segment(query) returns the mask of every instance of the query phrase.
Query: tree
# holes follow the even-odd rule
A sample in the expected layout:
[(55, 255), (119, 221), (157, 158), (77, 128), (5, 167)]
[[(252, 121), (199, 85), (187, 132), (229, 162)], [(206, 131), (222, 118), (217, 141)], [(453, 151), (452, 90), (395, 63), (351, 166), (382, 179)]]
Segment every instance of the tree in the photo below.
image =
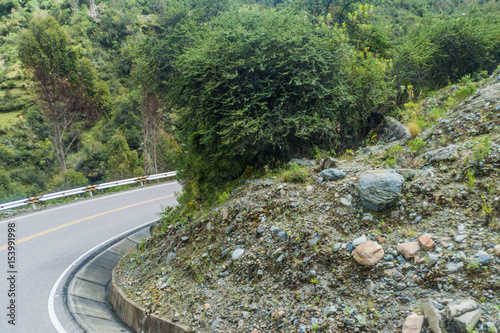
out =
[(108, 142), (108, 149), (111, 153), (107, 161), (107, 171), (106, 173), (108, 181), (122, 179), (135, 176), (139, 176), (142, 171), (140, 165), (140, 161), (136, 151), (131, 151), (122, 132), (118, 129)]
[[(369, 117), (385, 103), (390, 95), (390, 85), (383, 79), (389, 64), (368, 52), (361, 53), (347, 43), (331, 45), (330, 26), (319, 27), (312, 24), (308, 15), (302, 12), (250, 9), (224, 14), (217, 18), (179, 58), (175, 65), (180, 74), (171, 84), (171, 99), (179, 111), (177, 136), (183, 150), (181, 166), (186, 183), (185, 192), (199, 193), (200, 197), (209, 196), (217, 186), (240, 176), (247, 167), (256, 168), (275, 165), (295, 157), (307, 155), (314, 146), (330, 150), (354, 145), (367, 134)], [(341, 29), (336, 28), (334, 32), (340, 34)]]
[(53, 16), (36, 16), (31, 22), (29, 28), (21, 34), (18, 49), (19, 56), (26, 71), (32, 73), (36, 86), (37, 100), (42, 106), (42, 113), (46, 122), (50, 124), (52, 131), (52, 138), (58, 159), (63, 171), (67, 171), (66, 156), (82, 132), (100, 118), (107, 109), (109, 91), (106, 83), (98, 79), (96, 72), (89, 59), (80, 58), (70, 45), (68, 36)]

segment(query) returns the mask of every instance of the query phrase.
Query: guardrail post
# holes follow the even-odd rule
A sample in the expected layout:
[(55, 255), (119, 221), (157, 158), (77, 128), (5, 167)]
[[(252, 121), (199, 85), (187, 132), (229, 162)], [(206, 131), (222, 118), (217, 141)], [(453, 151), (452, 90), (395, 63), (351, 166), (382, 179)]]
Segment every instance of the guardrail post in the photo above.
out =
[(35, 211), (36, 209), (36, 207), (34, 203), (32, 203), (32, 207)]

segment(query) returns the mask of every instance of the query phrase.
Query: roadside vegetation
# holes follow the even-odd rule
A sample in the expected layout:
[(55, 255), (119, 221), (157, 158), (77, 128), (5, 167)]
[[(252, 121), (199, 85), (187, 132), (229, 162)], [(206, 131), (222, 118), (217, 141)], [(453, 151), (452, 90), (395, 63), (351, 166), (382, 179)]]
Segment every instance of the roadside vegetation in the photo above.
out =
[[(0, 5), (0, 176), (5, 186), (0, 187), (0, 201), (4, 202), (65, 188), (177, 169), (185, 191), (180, 200), (186, 210), (216, 203), (219, 195), (242, 179), (281, 167), (293, 157), (312, 157), (320, 153), (333, 151), (351, 158), (348, 152), (374, 139), (374, 130), (388, 114), (406, 123), (413, 136), (441, 118), (450, 107), (474, 93), (476, 80), (490, 76), (500, 61), (500, 6), (497, 2), (435, 1), (298, 1), (282, 2), (225, 0), (216, 2), (161, 0), (144, 2), (105, 0), (98, 2), (90, 1), (49, 2), (5, 0)], [(416, 105), (419, 100), (432, 96), (434, 90), (453, 85), (462, 87), (448, 100), (424, 115)]]

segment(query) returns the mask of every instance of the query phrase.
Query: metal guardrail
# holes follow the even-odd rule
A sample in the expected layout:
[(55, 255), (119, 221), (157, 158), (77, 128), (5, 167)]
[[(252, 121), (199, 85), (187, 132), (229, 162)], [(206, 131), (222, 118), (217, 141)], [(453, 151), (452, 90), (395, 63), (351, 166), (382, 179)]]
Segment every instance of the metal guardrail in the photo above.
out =
[(178, 173), (175, 171), (170, 172), (122, 180), (87, 186), (43, 195), (0, 204), (0, 211), (19, 207), (31, 204), (34, 206), (37, 203), (79, 194), (88, 193), (91, 197), (93, 191), (105, 189), (118, 186), (139, 183), (143, 184), (145, 182), (149, 180), (153, 180), (175, 176)]

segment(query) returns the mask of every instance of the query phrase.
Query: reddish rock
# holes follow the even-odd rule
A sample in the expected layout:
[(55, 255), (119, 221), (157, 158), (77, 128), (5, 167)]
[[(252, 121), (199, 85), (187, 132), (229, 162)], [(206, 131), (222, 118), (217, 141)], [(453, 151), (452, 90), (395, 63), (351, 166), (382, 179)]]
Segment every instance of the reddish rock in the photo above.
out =
[(405, 321), (403, 326), (402, 333), (420, 333), (424, 320), (424, 316), (421, 316), (414, 313), (413, 313), (407, 317)]
[(227, 210), (228, 209), (223, 209), (221, 212), (220, 217), (223, 221), (227, 219), (229, 215), (229, 214)]
[(397, 252), (401, 254), (407, 259), (413, 258), (420, 249), (418, 242), (409, 242), (405, 243), (397, 244), (396, 248)]
[(386, 237), (378, 236), (377, 239), (378, 243), (382, 244), (383, 243), (386, 241)]
[(429, 251), (433, 249), (435, 244), (433, 240), (428, 236), (426, 235), (421, 235), (418, 240), (418, 241), (420, 245), (424, 250)]
[(379, 260), (383, 258), (384, 252), (382, 246), (378, 243), (374, 241), (367, 241), (357, 246), (353, 252), (353, 256), (356, 261), (360, 264), (366, 266), (372, 266), (376, 264)]

